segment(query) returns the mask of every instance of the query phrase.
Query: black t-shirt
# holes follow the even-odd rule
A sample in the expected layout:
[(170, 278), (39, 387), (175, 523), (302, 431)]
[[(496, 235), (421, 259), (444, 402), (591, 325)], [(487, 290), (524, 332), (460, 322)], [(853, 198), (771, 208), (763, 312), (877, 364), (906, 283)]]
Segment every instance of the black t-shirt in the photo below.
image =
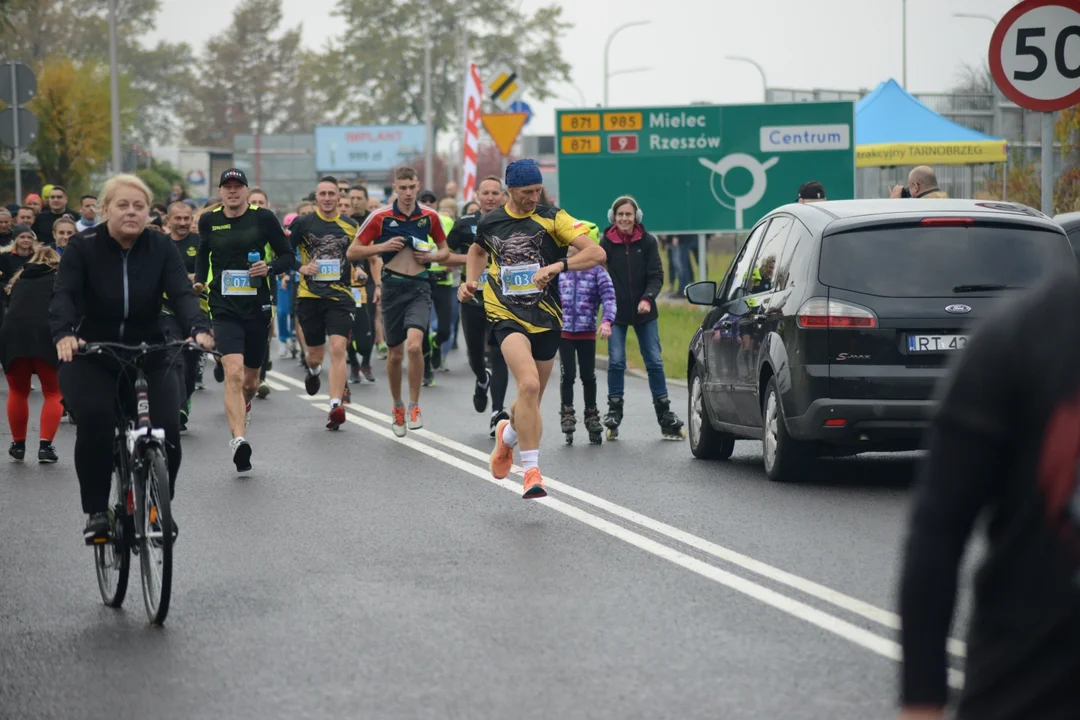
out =
[(539, 204), (531, 214), (524, 216), (513, 215), (503, 206), (483, 216), (477, 226), (475, 241), (489, 253), (488, 282), (483, 296), (487, 316), (493, 322), (504, 320), (518, 322), (529, 334), (562, 328), (562, 313), (558, 295), (558, 282), (551, 282), (540, 292), (532, 283), (533, 272), (566, 256), (566, 248), (579, 236), (587, 232), (583, 223), (573, 218), (564, 210)]
[(1080, 317), (1066, 309), (1080, 306), (1080, 282), (1075, 265), (1044, 286), (1011, 302), (1003, 311), (984, 320), (951, 373), (929, 435), (929, 454), (916, 490), (900, 595), (903, 645), (902, 699), (905, 704), (944, 704), (946, 697), (946, 641), (954, 608), (959, 564), (977, 517), (986, 514), (987, 553), (976, 577), (965, 673), (957, 717), (963, 719), (1080, 718), (1080, 424)]
[(190, 274), (195, 274), (200, 239), (197, 233), (191, 232), (184, 238), (178, 241), (170, 237), (180, 253), (185, 265), (186, 271)]
[(300, 281), (297, 295), (299, 299), (324, 299), (338, 301), (348, 301), (352, 299), (351, 287), (351, 268), (346, 253), (359, 228), (355, 221), (346, 216), (326, 217), (318, 211), (296, 218), (291, 225), (289, 238), (293, 246), (299, 250), (301, 266), (317, 260), (321, 272), (314, 276), (300, 275)]
[[(203, 214), (198, 223), (199, 244), (196, 267), (196, 282), (204, 283), (212, 265), (213, 277), (209, 287), (209, 304), (213, 317), (218, 318), (225, 316), (240, 319), (256, 319), (271, 306), (271, 287), (276, 275), (295, 268), (295, 255), (277, 217), (268, 209), (251, 206), (240, 216), (235, 218), (226, 217), (222, 208)], [(267, 259), (267, 245), (275, 256), (268, 277), (250, 279), (246, 274), (249, 267), (248, 254), (255, 251), (263, 261)]]
[[(470, 248), (474, 244), (479, 222), (482, 216), (482, 212), (476, 211), (461, 216), (454, 224), (447, 236), (447, 247), (456, 254), (467, 254)], [(483, 288), (486, 284), (486, 274), (481, 276), (478, 291), (470, 304), (483, 304), (482, 296)], [(465, 282), (466, 266), (462, 266), (461, 272), (462, 282)]]
[(56, 244), (53, 237), (53, 226), (56, 221), (62, 217), (68, 217), (74, 221), (78, 221), (79, 217), (74, 211), (67, 209), (58, 214), (46, 207), (36, 217), (33, 224), (32, 229), (36, 236), (38, 241), (44, 244), (52, 245)]

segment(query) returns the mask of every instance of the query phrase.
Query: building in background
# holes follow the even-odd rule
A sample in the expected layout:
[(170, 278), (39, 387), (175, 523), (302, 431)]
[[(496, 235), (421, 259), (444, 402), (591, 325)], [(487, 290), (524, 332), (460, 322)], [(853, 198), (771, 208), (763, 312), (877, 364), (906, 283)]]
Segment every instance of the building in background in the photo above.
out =
[(315, 136), (310, 133), (262, 135), (239, 134), (235, 136), (232, 160), (234, 166), (245, 171), (252, 186), (258, 186), (267, 192), (272, 207), (280, 216), (293, 211), (300, 200), (314, 190), (316, 177), (315, 146)]

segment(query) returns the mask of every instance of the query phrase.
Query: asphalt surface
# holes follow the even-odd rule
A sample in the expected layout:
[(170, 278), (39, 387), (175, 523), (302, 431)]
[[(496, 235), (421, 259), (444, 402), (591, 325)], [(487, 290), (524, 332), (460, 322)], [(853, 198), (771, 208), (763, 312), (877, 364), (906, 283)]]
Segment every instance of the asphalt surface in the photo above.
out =
[[(628, 376), (625, 421), (618, 441), (590, 447), (582, 430), (569, 448), (558, 430), (557, 367), (543, 403), (546, 428), (540, 461), (551, 497), (530, 503), (520, 499), (520, 474), (495, 482), (487, 470), (488, 424), (471, 406), (472, 380), (461, 351), (421, 396), (426, 428), (397, 441), (389, 431), (389, 397), (380, 362), (375, 384), (354, 385), (349, 423), (336, 433), (324, 429), (327, 399), (306, 397), (296, 361), (276, 360), (270, 398), (256, 401), (251, 428), (254, 472), (237, 478), (230, 460), (220, 387), (206, 371), (207, 389), (197, 392), (174, 509), (181, 530), (176, 550), (172, 607), (165, 628), (148, 627), (135, 563), (126, 606), (117, 612), (101, 605), (90, 551), (80, 541), (83, 524), (72, 460), (74, 428), (64, 424), (56, 442), (62, 461), (54, 466), (3, 464), (0, 490), (0, 718), (563, 718), (876, 718), (894, 714), (897, 671), (895, 589), (913, 465), (911, 456), (826, 462), (791, 486), (769, 483), (761, 469), (759, 443), (739, 442), (731, 462), (694, 461), (686, 443), (661, 440), (645, 380)], [(686, 390), (672, 385), (673, 407), (685, 421)], [(607, 377), (598, 372), (602, 398)]]

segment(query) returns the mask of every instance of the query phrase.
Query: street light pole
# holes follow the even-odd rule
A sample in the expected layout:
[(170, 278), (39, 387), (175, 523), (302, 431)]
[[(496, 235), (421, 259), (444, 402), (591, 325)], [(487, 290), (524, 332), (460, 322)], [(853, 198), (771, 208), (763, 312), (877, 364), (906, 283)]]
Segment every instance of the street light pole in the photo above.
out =
[(901, 86), (907, 91), (907, 0), (902, 0), (902, 79)]
[(424, 172), (424, 182), (428, 188), (434, 190), (433, 166), (434, 156), (434, 141), (432, 109), (431, 80), (432, 71), (430, 22), (431, 6), (430, 0), (425, 0), (423, 29), (424, 35), (424, 103), (425, 137)]
[(726, 60), (747, 63), (754, 66), (760, 74), (763, 85), (764, 101), (768, 103), (768, 85), (765, 72), (762, 66), (757, 62), (751, 58), (740, 56), (727, 56)]
[[(1004, 98), (995, 82), (991, 78), (991, 86), (993, 97), (992, 135), (998, 138), (1004, 138), (1005, 131), (1004, 124), (1004, 119), (1002, 113), (1002, 106), (1004, 102)], [(985, 20), (996, 27), (998, 21), (991, 16), (983, 14), (969, 13), (953, 13), (953, 17), (957, 18)]]
[(609, 56), (611, 43), (617, 34), (626, 29), (632, 27), (650, 24), (651, 21), (633, 21), (619, 26), (612, 31), (605, 42), (604, 57), (604, 65), (603, 104), (606, 108), (609, 103), (609, 78), (613, 75), (609, 71)]
[(118, 0), (110, 0), (109, 5), (108, 25), (109, 31), (110, 91), (111, 137), (112, 172), (115, 174), (123, 171), (121, 145), (119, 78), (117, 56), (117, 10)]

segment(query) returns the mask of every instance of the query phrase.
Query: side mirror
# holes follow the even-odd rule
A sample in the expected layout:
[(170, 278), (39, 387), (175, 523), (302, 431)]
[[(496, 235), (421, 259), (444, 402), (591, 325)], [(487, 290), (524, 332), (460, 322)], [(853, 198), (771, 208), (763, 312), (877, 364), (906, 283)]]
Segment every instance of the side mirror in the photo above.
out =
[(693, 304), (711, 306), (715, 304), (717, 289), (717, 284), (713, 281), (704, 281), (691, 284), (685, 287), (684, 294), (688, 301)]

